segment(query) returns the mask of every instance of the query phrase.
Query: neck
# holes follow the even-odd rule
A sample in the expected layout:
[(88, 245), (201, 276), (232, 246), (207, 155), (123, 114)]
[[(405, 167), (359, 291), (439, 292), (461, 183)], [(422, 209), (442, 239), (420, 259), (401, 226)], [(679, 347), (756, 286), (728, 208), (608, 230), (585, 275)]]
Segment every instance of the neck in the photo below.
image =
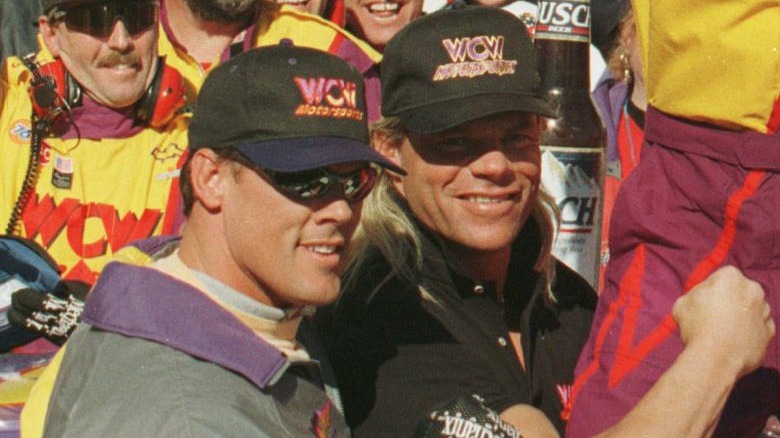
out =
[(183, 0), (165, 0), (165, 6), (170, 27), (175, 37), (186, 49), (188, 53), (200, 63), (211, 63), (217, 61), (221, 55), (241, 31), (245, 29), (247, 24), (245, 21), (227, 24), (204, 20), (194, 13)]
[(499, 250), (491, 251), (481, 251), (452, 244), (448, 244), (447, 249), (448, 253), (457, 261), (459, 271), (475, 280), (487, 281), (494, 282), (499, 291), (503, 288), (507, 273), (511, 252), (511, 247), (507, 247)]
[(645, 86), (641, 75), (634, 75), (633, 81), (634, 80), (631, 97), (631, 101), (635, 106), (645, 112), (647, 108), (647, 96)]
[(223, 283), (238, 292), (252, 299), (268, 306), (277, 307), (263, 290), (261, 286), (255, 282), (235, 263), (225, 240), (223, 231), (220, 227), (220, 219), (203, 211), (196, 205), (188, 218), (186, 223), (181, 232), (181, 242), (179, 248), (179, 257), (187, 267), (204, 273)]

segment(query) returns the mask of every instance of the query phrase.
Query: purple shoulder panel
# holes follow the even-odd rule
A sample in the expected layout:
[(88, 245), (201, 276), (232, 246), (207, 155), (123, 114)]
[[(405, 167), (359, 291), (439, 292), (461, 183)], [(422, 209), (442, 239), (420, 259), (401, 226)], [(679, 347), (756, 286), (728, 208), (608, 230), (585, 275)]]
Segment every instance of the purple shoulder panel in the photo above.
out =
[(99, 329), (132, 337), (142, 338), (165, 345), (195, 357), (215, 363), (247, 378), (260, 388), (266, 388), (281, 368), (287, 363), (287, 359), (277, 348), (260, 338), (231, 314), (217, 305), (208, 297), (190, 285), (154, 269), (113, 262), (107, 265), (87, 299), (82, 317), (85, 322)]

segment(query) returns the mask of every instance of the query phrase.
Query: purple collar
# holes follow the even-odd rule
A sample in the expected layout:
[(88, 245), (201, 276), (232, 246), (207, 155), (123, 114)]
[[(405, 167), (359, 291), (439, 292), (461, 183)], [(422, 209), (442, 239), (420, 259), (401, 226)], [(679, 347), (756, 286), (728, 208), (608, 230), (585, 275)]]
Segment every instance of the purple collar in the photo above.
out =
[(137, 134), (146, 127), (135, 123), (135, 105), (118, 109), (107, 107), (96, 102), (84, 93), (81, 105), (71, 110), (73, 122), (65, 133), (59, 136), (64, 139), (80, 138), (85, 139), (101, 139), (106, 138), (115, 139), (128, 138)]
[(287, 368), (288, 360), (278, 349), (259, 337), (232, 315), (194, 287), (154, 269), (114, 262), (105, 267), (97, 283), (87, 299), (82, 317), (85, 322), (102, 330), (156, 342), (223, 367), (243, 376), (263, 390), (275, 382), (280, 372)]

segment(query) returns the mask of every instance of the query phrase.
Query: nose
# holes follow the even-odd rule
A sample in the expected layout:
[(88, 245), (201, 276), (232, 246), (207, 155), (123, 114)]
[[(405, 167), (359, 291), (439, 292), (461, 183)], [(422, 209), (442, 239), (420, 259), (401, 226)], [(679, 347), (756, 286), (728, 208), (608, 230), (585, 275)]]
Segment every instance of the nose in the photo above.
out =
[(470, 163), (469, 169), (473, 176), (479, 178), (485, 178), (494, 181), (498, 181), (511, 172), (511, 164), (509, 159), (499, 146), (486, 151)]
[(342, 193), (336, 194), (334, 190), (326, 196), (321, 204), (315, 213), (315, 217), (318, 224), (331, 222), (337, 226), (342, 226), (351, 222), (356, 216), (354, 209), (361, 207), (350, 204), (346, 199)]
[(106, 44), (114, 50), (121, 52), (125, 52), (132, 46), (133, 42), (132, 36), (127, 29), (120, 16), (114, 23), (113, 29)]

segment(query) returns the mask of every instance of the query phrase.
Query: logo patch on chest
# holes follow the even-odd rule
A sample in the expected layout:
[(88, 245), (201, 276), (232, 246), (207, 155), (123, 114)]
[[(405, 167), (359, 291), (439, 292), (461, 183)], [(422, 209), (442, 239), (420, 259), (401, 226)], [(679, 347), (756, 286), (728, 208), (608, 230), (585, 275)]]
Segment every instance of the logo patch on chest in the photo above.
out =
[(62, 189), (69, 189), (72, 187), (74, 170), (74, 164), (72, 158), (56, 156), (55, 159), (51, 182), (53, 186)]

